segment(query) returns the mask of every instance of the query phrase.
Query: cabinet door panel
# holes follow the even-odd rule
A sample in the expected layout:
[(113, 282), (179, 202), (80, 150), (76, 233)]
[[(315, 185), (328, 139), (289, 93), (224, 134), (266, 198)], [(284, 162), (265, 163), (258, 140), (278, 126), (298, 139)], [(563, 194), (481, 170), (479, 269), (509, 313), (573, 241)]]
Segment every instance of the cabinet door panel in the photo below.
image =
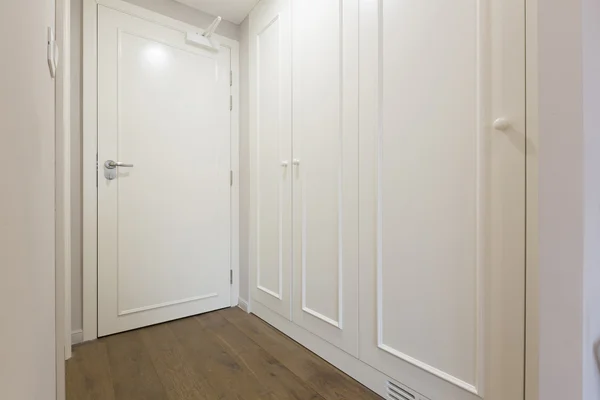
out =
[(291, 65), (289, 0), (266, 0), (259, 3), (250, 15), (250, 98), (251, 216), (250, 248), (251, 294), (253, 300), (261, 303), (286, 318), (291, 319), (291, 157)]
[[(523, 399), (525, 199), (525, 168), (524, 5), (522, 0), (434, 1), (427, 2), (383, 0), (376, 2), (361, 0), (360, 179), (360, 271), (361, 359), (432, 399)], [(506, 118), (510, 125), (504, 130), (495, 130), (491, 123), (498, 118)]]
[(295, 161), (293, 174), (294, 234), (293, 243), (294, 267), (293, 321), (299, 325), (350, 353), (357, 355), (358, 333), (357, 319), (358, 313), (357, 279), (358, 271), (358, 70), (358, 0), (342, 0), (326, 2), (319, 0), (294, 0), (292, 8), (293, 24), (293, 157)]

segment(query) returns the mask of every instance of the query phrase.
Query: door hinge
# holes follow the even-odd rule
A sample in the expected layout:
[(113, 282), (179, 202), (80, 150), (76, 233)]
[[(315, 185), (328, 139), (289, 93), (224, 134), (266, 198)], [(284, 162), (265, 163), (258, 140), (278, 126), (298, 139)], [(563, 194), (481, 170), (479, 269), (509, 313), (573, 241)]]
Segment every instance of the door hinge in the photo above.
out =
[(230, 270), (230, 284), (233, 284), (233, 270)]
[(233, 172), (234, 171), (230, 170), (230, 186), (233, 186)]
[(230, 87), (233, 86), (233, 73), (234, 72), (230, 71)]
[(232, 111), (233, 105), (233, 99), (231, 94), (230, 96), (230, 111)]

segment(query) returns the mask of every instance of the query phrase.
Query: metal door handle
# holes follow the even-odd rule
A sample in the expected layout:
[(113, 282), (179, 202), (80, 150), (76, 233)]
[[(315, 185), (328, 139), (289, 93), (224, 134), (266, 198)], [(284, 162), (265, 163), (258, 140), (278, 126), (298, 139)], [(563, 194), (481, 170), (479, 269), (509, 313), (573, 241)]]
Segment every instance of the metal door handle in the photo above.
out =
[(108, 169), (114, 169), (117, 167), (134, 167), (134, 165), (121, 162), (116, 162), (112, 160), (107, 160), (104, 164), (105, 168)]

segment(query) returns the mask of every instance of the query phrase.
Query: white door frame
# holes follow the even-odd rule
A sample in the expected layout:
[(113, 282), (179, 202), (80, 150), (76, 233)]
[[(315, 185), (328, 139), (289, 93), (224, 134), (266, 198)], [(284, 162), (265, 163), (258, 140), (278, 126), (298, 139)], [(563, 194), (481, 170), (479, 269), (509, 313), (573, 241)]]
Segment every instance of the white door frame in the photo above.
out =
[(55, 9), (55, 35), (59, 50), (59, 59), (55, 83), (55, 234), (55, 322), (56, 400), (64, 400), (66, 396), (66, 383), (65, 360), (71, 358), (71, 217), (71, 193), (70, 176), (71, 170), (70, 143), (71, 139), (70, 122), (70, 91), (71, 85), (70, 78), (70, 37), (71, 7), (70, 0), (56, 0)]
[[(98, 4), (181, 32), (196, 32), (203, 33), (202, 29), (162, 15), (120, 0), (83, 0), (83, 93), (82, 97), (83, 121), (83, 147), (82, 151), (83, 165), (82, 175), (83, 185), (83, 210), (82, 214), (83, 230), (82, 246), (83, 254), (83, 341), (97, 339), (97, 308), (98, 304), (97, 275), (97, 175), (96, 167), (97, 147), (97, 80), (97, 26)], [(223, 46), (231, 49), (231, 68), (233, 75), (231, 91), (232, 97), (231, 126), (231, 168), (233, 172), (233, 182), (231, 190), (231, 234), (230, 267), (233, 271), (233, 280), (230, 303), (232, 307), (238, 305), (239, 287), (239, 111), (239, 45), (238, 41), (217, 35), (213, 35)]]
[(538, 221), (538, 175), (539, 153), (539, 119), (538, 106), (539, 102), (538, 65), (538, 0), (525, 0), (526, 12), (526, 65), (525, 69), (526, 79), (526, 256), (525, 265), (526, 269), (525, 328), (525, 400), (539, 400), (539, 257), (538, 240), (539, 236)]

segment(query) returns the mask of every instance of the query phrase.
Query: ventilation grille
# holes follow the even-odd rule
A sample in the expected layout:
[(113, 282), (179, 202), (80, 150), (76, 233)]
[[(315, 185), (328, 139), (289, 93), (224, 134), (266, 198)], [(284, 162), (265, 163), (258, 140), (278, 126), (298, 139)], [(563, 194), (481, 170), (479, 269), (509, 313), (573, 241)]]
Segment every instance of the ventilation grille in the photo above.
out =
[(424, 397), (405, 386), (391, 381), (387, 381), (386, 385), (387, 399), (390, 400), (430, 400)]

